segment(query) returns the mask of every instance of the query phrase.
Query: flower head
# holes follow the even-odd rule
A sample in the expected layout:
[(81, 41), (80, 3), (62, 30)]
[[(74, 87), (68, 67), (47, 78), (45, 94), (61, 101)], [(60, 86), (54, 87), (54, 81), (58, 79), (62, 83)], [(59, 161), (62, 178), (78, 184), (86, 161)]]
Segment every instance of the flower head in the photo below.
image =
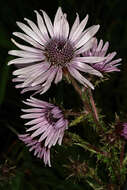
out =
[[(92, 67), (97, 70), (104, 73), (107, 72), (119, 71), (121, 70), (116, 67), (120, 65), (119, 62), (123, 59), (119, 59), (113, 60), (114, 56), (115, 58), (116, 52), (111, 52), (113, 53), (109, 53), (106, 57), (105, 60), (102, 61), (97, 63), (91, 64)], [(109, 45), (109, 44), (107, 41), (103, 46), (103, 40), (100, 40), (98, 44), (98, 42), (96, 38), (93, 44), (92, 48), (87, 51), (86, 50), (83, 54), (83, 56), (87, 56), (88, 58), (88, 56), (93, 57), (93, 56), (98, 57), (96, 56), (103, 57), (106, 55)]]
[(83, 85), (91, 87), (93, 89), (93, 85), (85, 78), (81, 74), (79, 71), (100, 76), (102, 76), (102, 74), (87, 64), (85, 63), (96, 63), (104, 60), (104, 57), (99, 57), (81, 56), (82, 52), (89, 50), (92, 46), (94, 39), (93, 37), (99, 29), (99, 25), (95, 25), (84, 30), (88, 20), (88, 14), (80, 23), (78, 13), (73, 25), (71, 29), (70, 28), (66, 16), (67, 15), (62, 12), (61, 8), (58, 8), (53, 24), (47, 14), (43, 11), (41, 11), (43, 15), (42, 17), (39, 12), (35, 11), (37, 18), (37, 25), (29, 19), (25, 19), (29, 26), (19, 22), (16, 24), (22, 29), (24, 33), (14, 32), (13, 34), (26, 42), (30, 44), (30, 46), (22, 45), (18, 43), (12, 39), (13, 43), (21, 50), (13, 50), (9, 51), (9, 54), (20, 57), (10, 61), (8, 64), (20, 65), (20, 68), (13, 72), (13, 75), (18, 76), (13, 80), (16, 82), (21, 82), (15, 87), (19, 88), (23, 88), (22, 92), (34, 90), (38, 93), (43, 93), (47, 91), (50, 87), (52, 82), (57, 83), (61, 81), (64, 71), (68, 72)]
[(64, 116), (61, 110), (56, 106), (47, 102), (36, 99), (32, 97), (25, 102), (24, 103), (32, 107), (33, 108), (27, 109), (23, 109), (22, 111), (26, 113), (22, 115), (21, 118), (26, 119), (32, 119), (24, 125), (29, 126), (26, 131), (26, 135), (20, 135), (19, 137), (27, 146), (31, 146), (30, 150), (36, 149), (35, 150), (35, 155), (36, 153), (39, 158), (44, 158), (44, 163), (49, 163), (49, 154), (50, 148), (58, 143), (60, 146), (64, 135), (64, 131), (68, 128), (68, 120), (64, 118)]
[(49, 149), (45, 147), (43, 147), (41, 143), (34, 139), (28, 134), (23, 134), (25, 135), (18, 135), (19, 139), (25, 143), (28, 148), (29, 146), (29, 150), (30, 152), (34, 150), (34, 156), (36, 156), (41, 159), (42, 159), (42, 156), (45, 164), (46, 166), (48, 163), (49, 167), (51, 167), (50, 158), (50, 149)]

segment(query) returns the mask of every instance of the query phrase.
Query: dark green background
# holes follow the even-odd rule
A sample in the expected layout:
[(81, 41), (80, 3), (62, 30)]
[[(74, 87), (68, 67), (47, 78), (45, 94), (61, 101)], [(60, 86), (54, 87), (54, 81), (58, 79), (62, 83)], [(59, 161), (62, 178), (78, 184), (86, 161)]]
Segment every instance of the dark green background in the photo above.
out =
[[(53, 149), (53, 156), (52, 169), (45, 168), (42, 162), (33, 157), (26, 149), (23, 149), (22, 143), (18, 141), (16, 136), (12, 130), (15, 129), (19, 132), (24, 132), (24, 123), (20, 118), (20, 110), (23, 106), (21, 101), (30, 96), (28, 92), (26, 95), (20, 95), (20, 90), (15, 89), (13, 83), (11, 82), (12, 78), (11, 74), (14, 69), (14, 66), (8, 67), (7, 62), (12, 58), (7, 54), (7, 51), (16, 47), (11, 42), (12, 32), (19, 31), (21, 30), (16, 26), (16, 21), (23, 21), (24, 16), (34, 21), (36, 21), (34, 10), (38, 10), (42, 9), (46, 11), (52, 20), (53, 20), (55, 14), (58, 7), (60, 5), (67, 14), (70, 24), (72, 24), (75, 18), (75, 13), (78, 12), (82, 20), (86, 14), (89, 14), (89, 21), (87, 26), (100, 23), (101, 27), (97, 35), (98, 38), (110, 42), (109, 52), (117, 51), (117, 58), (123, 58), (121, 67), (120, 65), (121, 72), (117, 73), (117, 72), (110, 74), (110, 79), (101, 84), (95, 89), (94, 94), (97, 105), (102, 110), (102, 114), (106, 115), (105, 122), (112, 122), (116, 113), (121, 115), (121, 118), (127, 119), (127, 62), (127, 7), (126, 0), (58, 0), (45, 0), (47, 1), (39, 0), (12, 0), (2, 0), (0, 4), (0, 145), (0, 165), (1, 169), (0, 178), (0, 189), (22, 190), (28, 189), (32, 190), (41, 189), (47, 190), (51, 189), (58, 190), (69, 189), (75, 190), (90, 189), (84, 181), (84, 180), (75, 181), (75, 179), (65, 180), (70, 173), (61, 165), (69, 164), (68, 158), (72, 157), (73, 159), (77, 160), (77, 155), (80, 155), (82, 161), (89, 155), (83, 153), (82, 149), (72, 147), (67, 149), (63, 147), (57, 147), (57, 151)], [(59, 86), (52, 85), (52, 88), (41, 98), (48, 100), (50, 95), (52, 100), (55, 96), (57, 104), (62, 101), (65, 107), (69, 109), (72, 108), (77, 111), (81, 105), (81, 103), (73, 88), (64, 81), (57, 85)], [(16, 165), (16, 169), (9, 170), (8, 173), (2, 171), (5, 166), (9, 168)], [(82, 134), (83, 130), (79, 128), (74, 128), (73, 131)], [(11, 173), (14, 173), (14, 177), (11, 177)]]

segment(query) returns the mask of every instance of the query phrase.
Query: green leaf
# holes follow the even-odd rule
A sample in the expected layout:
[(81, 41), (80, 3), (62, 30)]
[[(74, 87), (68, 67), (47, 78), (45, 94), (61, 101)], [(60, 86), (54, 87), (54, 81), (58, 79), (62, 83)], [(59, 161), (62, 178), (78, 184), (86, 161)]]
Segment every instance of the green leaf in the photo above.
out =
[(74, 126), (81, 122), (85, 119), (85, 115), (82, 115), (78, 117), (71, 122), (69, 126), (70, 127)]

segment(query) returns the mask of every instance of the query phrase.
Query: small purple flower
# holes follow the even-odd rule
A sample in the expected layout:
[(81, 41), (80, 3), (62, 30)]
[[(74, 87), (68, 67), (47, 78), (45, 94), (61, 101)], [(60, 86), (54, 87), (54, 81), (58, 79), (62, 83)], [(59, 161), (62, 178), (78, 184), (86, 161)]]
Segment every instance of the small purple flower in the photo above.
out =
[(58, 8), (53, 24), (47, 14), (42, 10), (43, 18), (36, 10), (35, 12), (37, 16), (37, 25), (30, 20), (25, 18), (29, 26), (19, 22), (16, 23), (21, 29), (25, 33), (17, 32), (12, 33), (17, 37), (27, 42), (31, 46), (22, 45), (18, 43), (12, 38), (12, 42), (21, 50), (13, 50), (9, 51), (9, 54), (19, 57), (8, 62), (9, 65), (13, 64), (21, 67), (12, 73), (17, 77), (13, 81), (21, 83), (15, 86), (18, 88), (23, 88), (22, 92), (33, 90), (37, 92), (42, 94), (46, 92), (50, 87), (52, 82), (57, 83), (61, 81), (64, 71), (69, 72), (78, 82), (87, 87), (94, 89), (93, 85), (85, 78), (81, 75), (80, 71), (83, 72), (96, 75), (98, 76), (102, 76), (102, 74), (87, 64), (85, 63), (96, 63), (104, 60), (104, 57), (92, 56), (81, 56), (82, 52), (89, 50), (92, 46), (94, 39), (93, 37), (99, 29), (99, 25), (95, 25), (84, 30), (88, 20), (88, 15), (80, 22), (78, 13), (71, 30), (65, 14), (62, 12), (61, 8)]
[(123, 123), (122, 125), (123, 129), (122, 128), (121, 136), (123, 136), (127, 141), (127, 123)]
[[(117, 64), (122, 61), (121, 57), (120, 59), (113, 60), (114, 56), (115, 58), (116, 52), (112, 52), (107, 55), (105, 60), (100, 62), (90, 64), (93, 68), (103, 73), (108, 72), (119, 71), (121, 70), (116, 67), (120, 65), (121, 64)], [(88, 58), (88, 56), (93, 57), (93, 56), (98, 57), (96, 56), (103, 57), (106, 55), (109, 45), (109, 44), (107, 41), (103, 46), (103, 40), (100, 40), (98, 44), (98, 42), (96, 38), (93, 44), (93, 47), (87, 51), (86, 50), (83, 54), (83, 56), (87, 56)]]
[[(31, 146), (31, 150), (35, 149), (35, 153), (40, 159), (43, 155), (44, 160), (45, 163), (50, 163), (49, 160), (49, 154), (50, 148), (58, 143), (60, 145), (61, 145), (65, 130), (68, 129), (68, 120), (64, 118), (64, 116), (61, 110), (56, 106), (47, 102), (36, 99), (32, 97), (25, 102), (24, 103), (32, 107), (33, 108), (27, 109), (26, 109), (21, 110), (26, 113), (20, 117), (26, 119), (32, 119), (24, 125), (29, 126), (26, 131), (26, 135), (19, 135), (19, 137), (27, 146)], [(43, 150), (43, 154), (42, 153)]]
[(25, 135), (18, 135), (19, 139), (25, 143), (28, 148), (29, 146), (29, 150), (30, 152), (34, 150), (34, 156), (36, 156), (41, 159), (43, 158), (45, 165), (49, 165), (47, 166), (51, 167), (50, 158), (50, 149), (47, 148), (43, 146), (42, 145), (41, 143), (34, 139), (28, 134), (23, 134)]

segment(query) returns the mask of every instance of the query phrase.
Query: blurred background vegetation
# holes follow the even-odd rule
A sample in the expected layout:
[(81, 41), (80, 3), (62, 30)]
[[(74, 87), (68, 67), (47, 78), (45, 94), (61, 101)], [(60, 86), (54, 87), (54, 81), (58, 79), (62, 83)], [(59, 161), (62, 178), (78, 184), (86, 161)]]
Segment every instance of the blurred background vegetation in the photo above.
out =
[[(85, 169), (81, 172), (82, 164), (80, 169), (77, 169), (77, 165), (81, 163), (85, 160), (91, 161), (91, 167), (95, 167), (96, 163), (94, 155), (89, 159), (89, 152), (85, 151), (81, 148), (71, 144), (70, 140), (66, 134), (63, 145), (52, 150), (51, 160), (52, 162), (52, 168), (45, 167), (43, 162), (33, 157), (33, 156), (16, 137), (15, 130), (21, 133), (24, 133), (24, 121), (20, 120), (21, 110), (23, 107), (22, 100), (29, 97), (29, 93), (20, 96), (20, 90), (15, 89), (12, 80), (12, 73), (14, 67), (8, 67), (7, 62), (12, 58), (8, 55), (8, 51), (15, 48), (10, 39), (12, 38), (12, 32), (21, 30), (16, 25), (16, 21), (23, 21), (24, 17), (36, 21), (34, 10), (38, 10), (42, 9), (46, 11), (52, 20), (58, 7), (60, 5), (67, 14), (69, 22), (72, 24), (75, 18), (76, 12), (78, 12), (82, 20), (86, 14), (89, 14), (89, 21), (87, 26), (100, 23), (101, 27), (97, 35), (98, 38), (110, 42), (110, 52), (115, 51), (118, 53), (117, 58), (122, 58), (121, 72), (110, 74), (110, 79), (99, 85), (94, 92), (94, 96), (98, 107), (101, 109), (101, 113), (105, 115), (105, 122), (113, 122), (116, 113), (127, 121), (127, 64), (127, 7), (126, 0), (52, 0), (54, 1), (48, 0), (29, 0), (2, 0), (0, 4), (0, 144), (0, 190), (62, 190), (66, 189), (75, 190), (93, 190), (86, 182), (82, 176), (82, 172), (86, 172)], [(78, 97), (72, 86), (63, 81), (56, 86), (52, 85), (51, 89), (41, 98), (47, 100), (55, 98), (56, 103), (63, 102), (64, 108), (78, 110), (81, 108), (81, 102)], [(85, 124), (83, 122), (69, 130), (71, 132), (75, 132), (87, 140), (89, 139), (96, 144), (97, 138), (93, 133), (92, 129), (87, 129)], [(99, 174), (103, 180), (109, 180), (105, 171), (101, 164)]]

